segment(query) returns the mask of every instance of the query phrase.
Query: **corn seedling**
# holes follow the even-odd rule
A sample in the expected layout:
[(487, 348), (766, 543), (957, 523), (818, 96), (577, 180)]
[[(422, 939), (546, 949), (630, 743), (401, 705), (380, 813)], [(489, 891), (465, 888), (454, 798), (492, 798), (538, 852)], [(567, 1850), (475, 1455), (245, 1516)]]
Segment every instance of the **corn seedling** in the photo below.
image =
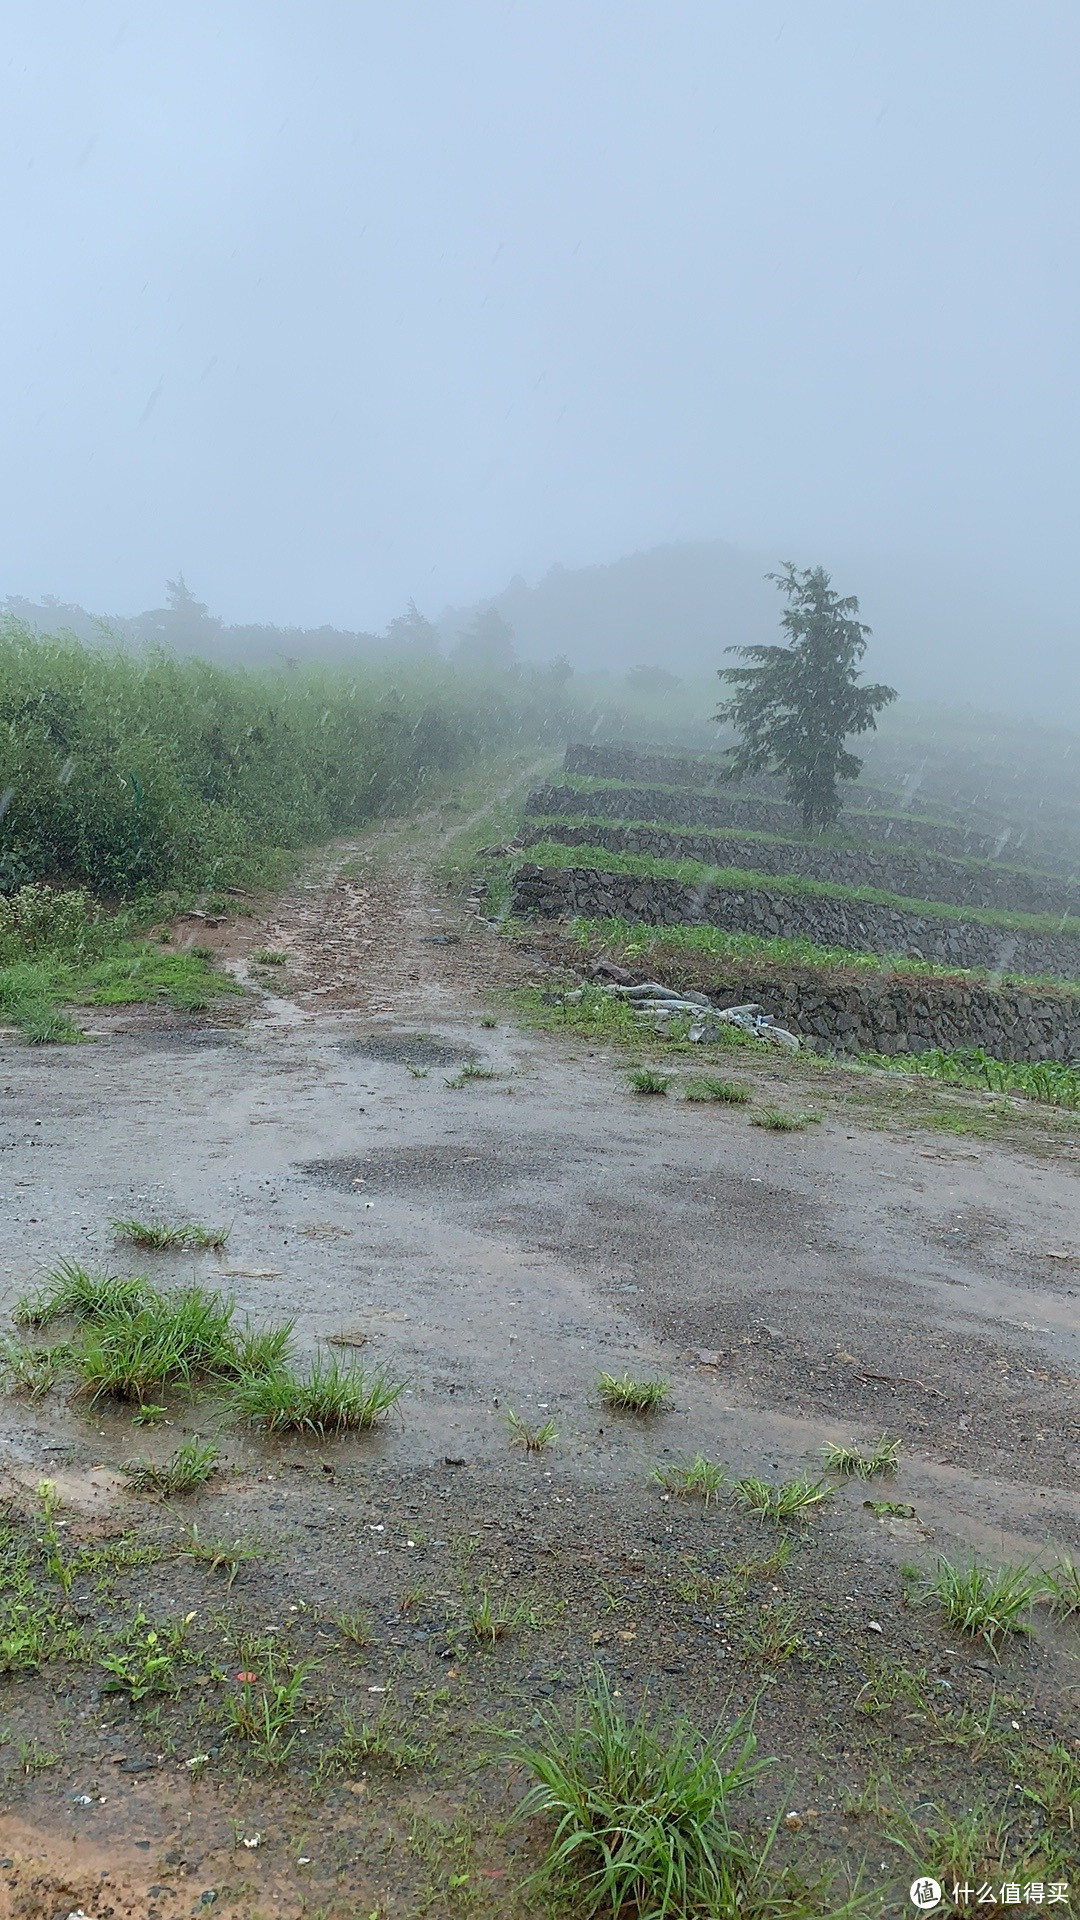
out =
[(680, 1718), (653, 1725), (643, 1706), (633, 1720), (624, 1718), (605, 1675), (598, 1671), (586, 1688), (569, 1725), (541, 1717), (539, 1733), (507, 1735), (503, 1754), (534, 1780), (516, 1811), (520, 1820), (540, 1819), (555, 1827), (545, 1862), (527, 1885), (571, 1889), (590, 1914), (647, 1914), (651, 1920), (682, 1920), (683, 1915), (735, 1914), (754, 1878), (756, 1863), (731, 1821), (730, 1803), (768, 1764), (753, 1760), (754, 1740), (748, 1715), (706, 1737)]
[(683, 1096), (686, 1101), (699, 1103), (712, 1102), (729, 1105), (739, 1105), (748, 1104), (752, 1097), (749, 1089), (742, 1084), (721, 1078), (701, 1076), (689, 1079), (684, 1083)]
[(693, 1496), (700, 1497), (706, 1507), (718, 1498), (726, 1477), (724, 1469), (718, 1464), (708, 1460), (698, 1453), (691, 1462), (655, 1468), (649, 1478), (669, 1493), (681, 1498)]
[(1027, 1633), (1029, 1608), (1043, 1586), (1043, 1579), (1026, 1566), (992, 1569), (973, 1560), (967, 1567), (959, 1568), (941, 1557), (929, 1584), (929, 1593), (937, 1599), (948, 1622), (964, 1634), (983, 1640), (996, 1657), (998, 1643), (1011, 1633)]
[(404, 1392), (404, 1384), (391, 1382), (384, 1373), (365, 1373), (362, 1368), (340, 1362), (334, 1355), (327, 1359), (316, 1357), (305, 1377), (286, 1369), (238, 1382), (231, 1401), (238, 1419), (271, 1433), (306, 1432), (323, 1436), (373, 1428)]
[(631, 1089), (635, 1094), (658, 1096), (666, 1095), (672, 1082), (671, 1077), (652, 1069), (643, 1068), (631, 1071), (628, 1076)]
[(827, 1470), (843, 1477), (869, 1478), (895, 1473), (898, 1469), (901, 1440), (883, 1433), (874, 1446), (865, 1452), (857, 1446), (845, 1446), (826, 1443), (822, 1448), (822, 1459)]
[(228, 1242), (230, 1228), (207, 1228), (191, 1223), (171, 1225), (161, 1222), (143, 1222), (128, 1218), (111, 1219), (110, 1224), (118, 1240), (132, 1244), (142, 1250), (164, 1251), (219, 1250)]
[(731, 1493), (737, 1504), (756, 1514), (761, 1520), (780, 1524), (790, 1522), (821, 1505), (832, 1494), (824, 1482), (798, 1479), (774, 1485), (753, 1476), (734, 1483)]
[(507, 1411), (507, 1422), (510, 1446), (520, 1445), (528, 1452), (541, 1453), (547, 1445), (557, 1440), (558, 1432), (555, 1420), (550, 1418), (539, 1426), (531, 1427), (512, 1408)]
[(613, 1411), (647, 1415), (658, 1411), (669, 1396), (670, 1386), (666, 1381), (655, 1379), (648, 1381), (636, 1380), (627, 1372), (620, 1376), (601, 1373), (596, 1387), (603, 1402)]
[(163, 1465), (136, 1461), (122, 1468), (135, 1490), (160, 1493), (163, 1497), (187, 1494), (202, 1488), (219, 1469), (220, 1459), (218, 1449), (213, 1442), (202, 1443), (195, 1437), (181, 1444)]

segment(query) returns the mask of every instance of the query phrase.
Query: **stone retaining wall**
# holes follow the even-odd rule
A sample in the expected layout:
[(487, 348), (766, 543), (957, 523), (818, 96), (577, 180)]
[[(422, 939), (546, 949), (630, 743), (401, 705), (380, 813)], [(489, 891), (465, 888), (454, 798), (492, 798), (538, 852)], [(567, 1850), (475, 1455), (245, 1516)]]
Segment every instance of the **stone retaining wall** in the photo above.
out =
[(800, 876), (835, 885), (870, 888), (912, 898), (969, 907), (1025, 913), (1080, 913), (1080, 888), (1062, 878), (987, 863), (972, 864), (912, 848), (841, 848), (820, 840), (751, 840), (729, 834), (679, 833), (648, 827), (608, 825), (581, 826), (560, 822), (552, 826), (530, 825), (522, 835), (526, 846), (544, 838), (571, 846), (598, 846), (614, 852), (646, 855), (653, 858), (698, 860), (710, 865), (750, 870), (777, 876)]
[[(860, 979), (812, 968), (761, 969), (750, 959), (727, 962), (708, 956), (674, 952), (649, 958), (647, 972), (635, 972), (634, 979), (655, 978), (672, 987), (706, 992), (719, 1008), (753, 1000), (817, 1050), (872, 1051), (887, 1055), (974, 1046), (1003, 1061), (1080, 1063), (1080, 996), (898, 974)], [(567, 956), (580, 964), (580, 952)]]
[(1072, 980), (1080, 977), (1080, 937), (1013, 930), (910, 913), (859, 900), (784, 892), (778, 888), (726, 889), (703, 886), (691, 887), (673, 880), (584, 868), (544, 868), (525, 862), (514, 875), (511, 911), (518, 915), (613, 917), (654, 925), (705, 924), (732, 931), (789, 939), (805, 938), (819, 945), (887, 955), (905, 955), (947, 966)]
[[(693, 827), (740, 828), (782, 835), (800, 834), (801, 823), (798, 810), (785, 803), (751, 795), (733, 789), (718, 793), (636, 786), (587, 791), (559, 784), (548, 784), (532, 792), (526, 803), (527, 814), (576, 817), (599, 811), (607, 819), (662, 822)], [(943, 823), (926, 821), (907, 815), (860, 813), (843, 815), (838, 825), (839, 832), (889, 846), (912, 846), (946, 855), (991, 858), (995, 847), (985, 836)]]

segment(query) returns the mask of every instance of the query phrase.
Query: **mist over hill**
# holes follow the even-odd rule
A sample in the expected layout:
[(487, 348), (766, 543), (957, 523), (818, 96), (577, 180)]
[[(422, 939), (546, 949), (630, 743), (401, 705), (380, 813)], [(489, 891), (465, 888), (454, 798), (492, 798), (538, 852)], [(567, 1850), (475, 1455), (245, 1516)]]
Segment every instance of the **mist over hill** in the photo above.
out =
[[(780, 640), (778, 595), (765, 575), (787, 557), (802, 565), (824, 563), (841, 593), (858, 595), (862, 616), (873, 630), (866, 670), (897, 687), (905, 698), (1024, 713), (1073, 725), (1080, 716), (1080, 623), (1040, 605), (1036, 582), (1028, 599), (1011, 585), (935, 561), (908, 557), (749, 551), (719, 540), (661, 545), (603, 564), (570, 569), (555, 565), (533, 586), (518, 576), (488, 601), (510, 624), (521, 657), (543, 659), (564, 653), (578, 670), (623, 672), (641, 661), (684, 674), (706, 673), (721, 665), (725, 646)], [(443, 612), (437, 621), (445, 642), (461, 629), (475, 609), (455, 608)]]

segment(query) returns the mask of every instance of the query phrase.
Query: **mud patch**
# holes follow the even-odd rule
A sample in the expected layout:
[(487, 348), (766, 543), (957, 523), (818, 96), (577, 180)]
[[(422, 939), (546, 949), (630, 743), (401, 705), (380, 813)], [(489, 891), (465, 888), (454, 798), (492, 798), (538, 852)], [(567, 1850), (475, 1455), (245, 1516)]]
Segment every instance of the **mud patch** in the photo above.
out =
[(475, 1048), (466, 1042), (451, 1041), (426, 1033), (377, 1034), (350, 1039), (341, 1043), (341, 1051), (348, 1055), (404, 1066), (455, 1066), (476, 1061), (479, 1057)]

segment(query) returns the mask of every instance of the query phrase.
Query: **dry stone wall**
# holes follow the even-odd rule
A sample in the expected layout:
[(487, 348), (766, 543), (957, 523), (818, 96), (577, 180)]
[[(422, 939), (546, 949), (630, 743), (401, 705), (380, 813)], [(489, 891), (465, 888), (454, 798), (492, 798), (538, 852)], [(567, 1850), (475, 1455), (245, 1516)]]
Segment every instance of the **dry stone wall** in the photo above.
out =
[(518, 915), (616, 917), (652, 925), (705, 924), (731, 931), (788, 939), (806, 938), (818, 945), (889, 955), (905, 955), (945, 966), (1070, 980), (1080, 978), (1080, 938), (1064, 934), (1040, 933), (921, 915), (859, 900), (785, 892), (778, 888), (731, 889), (687, 885), (673, 880), (585, 868), (544, 868), (524, 862), (514, 875), (512, 911)]
[[(665, 823), (693, 827), (739, 828), (781, 835), (799, 834), (801, 823), (797, 810), (786, 803), (731, 790), (718, 793), (639, 786), (584, 790), (560, 784), (547, 784), (533, 791), (526, 804), (527, 814), (573, 818), (596, 813), (608, 819)], [(840, 832), (891, 847), (913, 847), (959, 857), (991, 858), (995, 845), (983, 835), (958, 827), (905, 815), (868, 813), (843, 817)]]
[[(622, 780), (630, 783), (667, 785), (700, 789), (715, 789), (721, 782), (723, 764), (719, 758), (692, 758), (661, 755), (618, 745), (583, 743), (568, 746), (563, 767), (567, 774)], [(850, 783), (841, 783), (840, 791), (846, 806), (864, 809), (871, 807), (889, 809), (895, 802), (895, 796), (881, 789)], [(782, 779), (766, 774), (746, 776), (738, 785), (743, 792), (782, 799), (786, 784)]]
[(898, 974), (860, 978), (815, 968), (756, 969), (752, 960), (726, 962), (706, 956), (672, 956), (649, 961), (649, 976), (677, 988), (691, 988), (708, 993), (718, 1008), (753, 1000), (816, 1050), (870, 1051), (888, 1055), (923, 1052), (933, 1048), (981, 1047), (992, 1057), (1009, 1062), (1080, 1064), (1080, 995)]
[(681, 833), (640, 826), (559, 824), (529, 826), (523, 836), (526, 846), (547, 838), (569, 846), (591, 846), (654, 858), (697, 860), (714, 866), (746, 869), (776, 876), (799, 876), (835, 885), (870, 888), (911, 898), (969, 907), (1013, 912), (1080, 914), (1080, 887), (1056, 876), (987, 863), (970, 863), (908, 847), (839, 847), (822, 840), (754, 840), (731, 834)]

